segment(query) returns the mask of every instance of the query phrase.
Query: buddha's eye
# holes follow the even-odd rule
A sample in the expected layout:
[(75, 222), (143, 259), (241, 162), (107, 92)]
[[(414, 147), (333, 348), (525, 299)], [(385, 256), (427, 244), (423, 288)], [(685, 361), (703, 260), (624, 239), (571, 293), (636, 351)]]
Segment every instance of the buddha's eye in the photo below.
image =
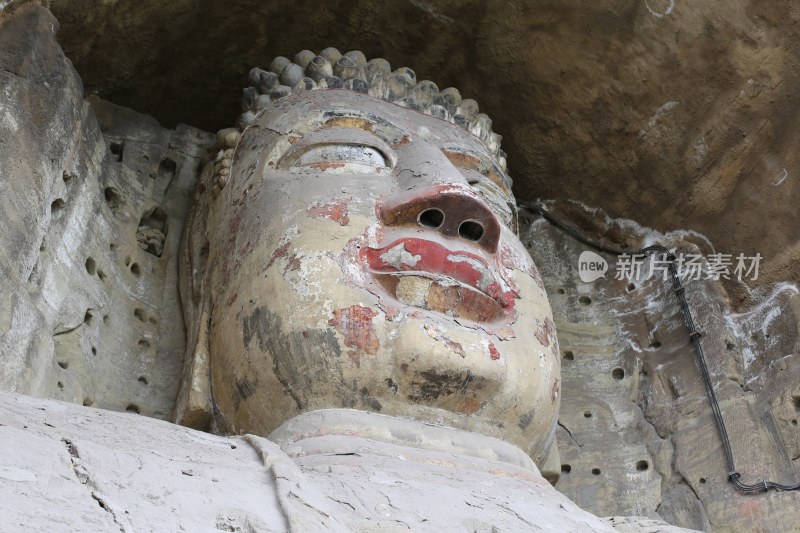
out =
[(380, 151), (373, 147), (361, 144), (317, 144), (307, 148), (298, 156), (294, 157), (290, 168), (309, 168), (328, 173), (337, 174), (379, 174), (389, 168), (388, 158)]

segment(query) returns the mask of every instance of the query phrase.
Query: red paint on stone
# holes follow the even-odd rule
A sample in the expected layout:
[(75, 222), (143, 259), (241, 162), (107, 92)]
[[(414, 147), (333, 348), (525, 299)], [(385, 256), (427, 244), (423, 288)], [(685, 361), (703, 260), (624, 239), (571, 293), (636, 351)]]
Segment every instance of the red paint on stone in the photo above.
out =
[[(510, 289), (504, 291), (497, 272), (489, 266), (488, 261), (479, 255), (463, 251), (455, 252), (438, 243), (422, 239), (406, 238), (396, 241), (380, 249), (362, 248), (360, 252), (361, 257), (374, 272), (385, 273), (408, 271), (422, 272), (447, 276), (455, 279), (478, 290), (491, 297), (507, 311), (513, 310), (515, 298), (519, 296), (516, 291)], [(386, 261), (382, 256), (397, 246), (403, 246), (408, 254), (414, 257), (418, 256), (413, 265), (404, 263), (397, 266)]]
[(429, 325), (427, 323), (424, 327), (424, 331), (432, 338), (445, 344), (448, 349), (464, 358), (466, 354), (462, 345), (459, 343), (452, 340), (443, 332), (438, 331)]
[(489, 344), (489, 348), (490, 356), (492, 360), (499, 360), (501, 356), (500, 352), (497, 349), (494, 344), (490, 342)]
[(360, 355), (375, 355), (380, 345), (371, 320), (379, 313), (373, 309), (359, 305), (354, 306), (334, 310), (334, 316), (328, 321), (329, 325), (334, 326), (344, 338), (345, 345), (350, 348), (348, 355), (356, 367), (360, 367)]
[(327, 203), (320, 202), (316, 202), (307, 209), (307, 216), (314, 218), (326, 218), (336, 222), (343, 226), (349, 225), (348, 204), (349, 200), (341, 199), (339, 200), (333, 200)]
[(539, 323), (535, 335), (537, 339), (545, 348), (556, 342), (556, 338), (555, 325), (549, 317), (546, 317), (543, 323)]
[(271, 257), (267, 264), (262, 271), (269, 269), (278, 258), (286, 257), (290, 246), (292, 241), (287, 241), (287, 242), (275, 249), (271, 256)]
[(283, 272), (285, 275), (289, 271), (295, 271), (300, 269), (301, 265), (300, 259), (297, 255), (293, 254), (288, 257), (286, 266)]
[(518, 253), (510, 244), (503, 242), (500, 247), (499, 252), (501, 264), (508, 269), (516, 270), (527, 273), (542, 290), (544, 290), (544, 284), (540, 274), (534, 263), (527, 254)]
[(400, 309), (394, 306), (388, 305), (381, 305), (382, 308), (385, 314), (387, 321), (392, 321), (400, 315)]

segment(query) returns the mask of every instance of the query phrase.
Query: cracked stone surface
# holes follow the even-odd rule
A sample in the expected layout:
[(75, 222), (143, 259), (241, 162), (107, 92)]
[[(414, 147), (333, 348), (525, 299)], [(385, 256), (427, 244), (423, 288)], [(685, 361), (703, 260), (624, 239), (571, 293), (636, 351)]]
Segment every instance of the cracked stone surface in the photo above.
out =
[[(0, 199), (0, 262), (4, 283), (0, 296), (0, 351), (3, 357), (0, 388), (162, 418), (171, 416), (182, 364), (185, 336), (177, 285), (177, 252), (200, 161), (214, 136), (187, 126), (166, 130), (153, 119), (92, 97), (84, 101), (81, 81), (55, 41), (56, 20), (44, 9), (24, 5), (11, 19), (0, 18), (0, 164), (5, 191)], [(140, 237), (146, 229), (152, 243), (141, 247)]]
[[(799, 492), (746, 495), (736, 492), (728, 481), (724, 455), (678, 302), (670, 286), (657, 271), (655, 279), (632, 279), (616, 279), (616, 258), (603, 253), (610, 266), (604, 278), (586, 284), (578, 277), (578, 256), (588, 248), (541, 219), (527, 219), (523, 226), (524, 239), (542, 274), (553, 309), (562, 355), (562, 399), (557, 436), (562, 472), (555, 486), (579, 505), (599, 515), (638, 515), (661, 519), (679, 526), (708, 531), (759, 530), (781, 532), (796, 528)], [(761, 303), (737, 314), (721, 282), (710, 280), (684, 281), (690, 306), (700, 333), (715, 390), (728, 430), (738, 471), (744, 483), (758, 483), (765, 479), (791, 485), (800, 481), (797, 420), (800, 412), (798, 325), (800, 321), (800, 292), (794, 284), (778, 284), (763, 295)], [(686, 253), (698, 253), (698, 248), (680, 232), (665, 235), (640, 229), (627, 234), (631, 250), (656, 242)], [(603, 221), (601, 212), (592, 214), (612, 235), (631, 221)], [(552, 210), (569, 209), (557, 202), (550, 206)]]
[[(85, 531), (259, 531), (270, 532), (361, 531), (507, 531), (540, 530), (612, 532), (619, 522), (626, 532), (651, 532), (653, 522), (635, 518), (600, 519), (582, 510), (546, 482), (524, 452), (504, 442), (481, 435), (358, 411), (336, 410), (311, 412), (309, 425), (302, 414), (278, 431), (279, 444), (257, 436), (221, 437), (137, 415), (107, 411), (50, 400), (0, 393), (0, 452), (5, 458), (0, 471), (0, 508), (3, 531), (56, 530)], [(658, 531), (673, 533), (687, 531), (660, 523)], [(351, 435), (360, 425), (367, 438)]]

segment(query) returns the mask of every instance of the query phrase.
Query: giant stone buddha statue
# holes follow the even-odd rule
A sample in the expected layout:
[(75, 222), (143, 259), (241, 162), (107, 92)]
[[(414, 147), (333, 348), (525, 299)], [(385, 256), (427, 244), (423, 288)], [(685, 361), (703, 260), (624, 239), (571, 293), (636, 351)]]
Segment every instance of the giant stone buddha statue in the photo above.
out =
[(559, 354), (550, 308), (538, 270), (516, 235), (516, 208), (498, 137), (474, 100), (463, 99), (454, 88), (439, 91), (432, 81), (417, 81), (410, 68), (392, 70), (385, 59), (366, 60), (361, 52), (340, 53), (331, 47), (318, 55), (303, 50), (293, 60), (277, 57), (267, 71), (256, 68), (249, 73), (252, 86), (244, 91), (240, 128), (219, 132), (220, 153), (201, 178), (184, 239), (183, 297), (192, 365), (179, 404), (178, 421), (199, 426), (212, 418), (218, 432), (268, 434), (298, 414), (331, 408), (355, 409), (438, 424), (495, 437), (518, 446), (541, 465), (553, 440), (559, 403)]
[[(204, 132), (186, 130), (167, 137), (147, 119), (137, 139), (114, 139), (114, 117), (135, 121), (130, 110), (110, 112), (107, 103), (86, 104), (71, 65), (64, 67), (69, 85), (49, 100), (40, 96), (47, 83), (10, 95), (25, 118), (27, 101), (77, 139), (75, 147), (33, 121), (4, 122), (3, 139), (38, 139), (62, 150), (64, 169), (48, 187), (31, 187), (25, 169), (28, 158), (49, 170), (55, 159), (12, 147), (10, 193), (1, 204), (16, 247), (29, 252), (10, 259), (27, 283), (12, 287), (4, 346), (0, 401), (0, 529), (8, 531), (531, 531), (648, 531), (642, 524), (603, 520), (578, 508), (541, 475), (557, 455), (553, 440), (560, 399), (559, 353), (551, 312), (539, 273), (516, 235), (516, 209), (498, 137), (474, 101), (415, 78), (414, 71), (330, 48), (317, 55), (307, 50), (251, 71), (237, 127), (219, 131), (213, 159), (199, 175), (186, 225), (181, 209), (198, 173), (189, 161), (210, 142)], [(56, 72), (64, 59), (52, 39), (56, 21), (43, 7), (24, 5), (1, 34), (15, 44), (37, 34), (13, 66), (21, 75)], [(180, 289), (187, 337), (185, 362), (173, 420), (190, 428), (165, 422), (178, 379), (171, 350), (184, 328), (176, 309), (174, 257), (182, 231)], [(26, 232), (12, 215), (27, 209), (40, 215)], [(132, 173), (126, 164), (149, 169)], [(141, 402), (148, 393), (159, 401)]]

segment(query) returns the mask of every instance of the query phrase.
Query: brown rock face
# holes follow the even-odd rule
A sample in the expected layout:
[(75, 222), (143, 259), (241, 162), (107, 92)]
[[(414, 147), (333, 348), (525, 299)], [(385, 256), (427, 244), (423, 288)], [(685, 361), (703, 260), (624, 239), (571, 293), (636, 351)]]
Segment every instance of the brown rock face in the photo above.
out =
[(307, 48), (318, 52), (326, 46), (364, 50), (369, 57), (386, 57), (395, 67), (408, 65), (443, 88), (453, 84), (467, 97), (475, 98), (495, 121), (495, 130), (503, 135), (518, 198), (571, 198), (663, 231), (682, 227), (706, 234), (723, 253), (761, 253), (765, 258), (759, 287), (780, 279), (799, 279), (794, 264), (800, 251), (796, 236), (798, 189), (797, 132), (800, 86), (794, 28), (800, 14), (792, 3), (652, 0), (582, 2), (578, 0), (457, 2), (450, 0), (394, 2), (388, 0), (310, 4), (303, 2), (202, 2), (198, 0), (122, 2), (53, 0), (50, 5), (63, 26), (59, 38), (89, 90), (107, 99), (152, 115), (167, 125), (183, 122), (212, 131), (233, 124), (246, 71), (276, 56)]

